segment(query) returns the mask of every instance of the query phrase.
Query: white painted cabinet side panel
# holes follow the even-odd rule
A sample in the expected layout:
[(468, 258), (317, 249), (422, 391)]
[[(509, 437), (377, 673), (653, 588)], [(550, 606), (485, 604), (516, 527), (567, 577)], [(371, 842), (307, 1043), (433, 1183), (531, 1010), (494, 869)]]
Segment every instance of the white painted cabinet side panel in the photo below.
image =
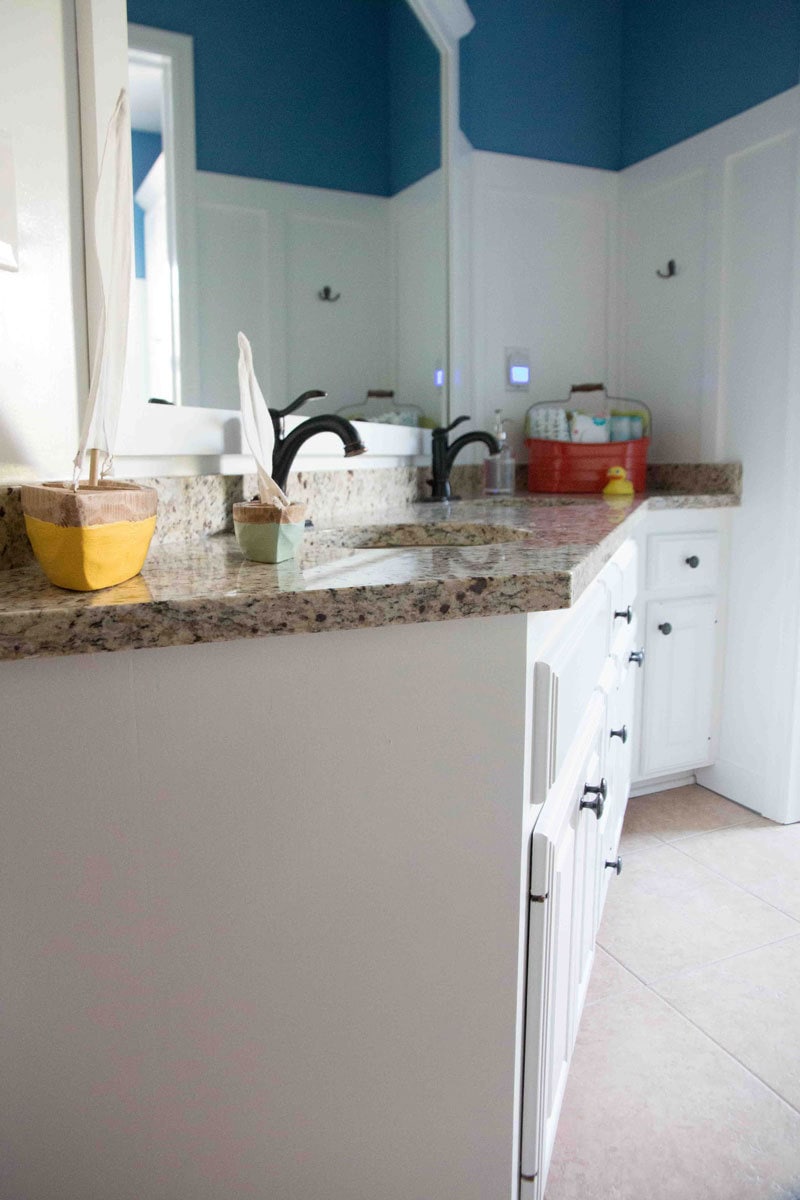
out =
[(527, 618), (520, 616), (5, 664), (0, 672), (4, 695), (15, 697), (0, 734), (3, 769), (3, 939), (4, 1083), (17, 1099), (0, 1113), (7, 1194), (82, 1200), (217, 1200), (222, 1195), (296, 1197), (469, 1200), (511, 1196), (516, 1189), (518, 1028), (524, 859)]
[[(155, 1166), (154, 1152), (166, 1097), (156, 1066), (162, 1049), (154, 1020), (154, 962), (171, 944), (170, 918), (150, 885), (162, 851), (155, 847), (156, 861), (149, 862), (141, 839), (142, 798), (138, 778), (139, 749), (130, 680), (131, 654), (121, 653), (2, 664), (2, 694), (13, 699), (0, 733), (2, 812), (0, 886), (4, 1103), (0, 1108), (4, 1196), (99, 1200), (103, 1195), (164, 1197), (165, 1191)], [(179, 1091), (190, 1086), (187, 1077), (172, 1082)]]

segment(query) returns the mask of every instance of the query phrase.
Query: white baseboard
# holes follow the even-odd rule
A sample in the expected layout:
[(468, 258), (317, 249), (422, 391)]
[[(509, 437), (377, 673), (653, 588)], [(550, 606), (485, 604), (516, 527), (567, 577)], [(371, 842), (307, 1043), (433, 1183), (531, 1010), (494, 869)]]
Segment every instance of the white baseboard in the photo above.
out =
[(789, 805), (785, 798), (773, 794), (766, 781), (744, 767), (723, 758), (718, 758), (713, 765), (698, 771), (697, 776), (699, 783), (738, 804), (779, 823), (787, 823), (794, 819), (789, 812)]
[(643, 780), (635, 781), (632, 786), (630, 792), (631, 797), (668, 790), (693, 784), (698, 781), (694, 772), (678, 775), (664, 776)]

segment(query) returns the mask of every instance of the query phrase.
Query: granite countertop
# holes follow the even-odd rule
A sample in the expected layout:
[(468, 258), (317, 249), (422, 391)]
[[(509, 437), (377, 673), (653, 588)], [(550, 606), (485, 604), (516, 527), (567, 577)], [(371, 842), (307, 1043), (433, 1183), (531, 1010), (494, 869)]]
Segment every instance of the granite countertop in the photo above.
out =
[[(386, 625), (558, 609), (572, 605), (648, 509), (724, 507), (740, 503), (735, 493), (687, 494), (663, 493), (611, 501), (599, 496), (522, 496), (509, 500), (466, 500), (452, 504), (415, 504), (379, 514), (352, 515), (330, 527), (309, 531), (297, 559), (274, 566), (246, 562), (230, 534), (152, 549), (141, 575), (126, 583), (95, 593), (74, 593), (50, 586), (37, 565), (0, 572), (0, 660), (179, 645), (334, 629), (343, 630)], [(380, 547), (388, 525), (407, 526), (406, 541), (456, 538), (458, 545), (407, 545), (397, 548)], [(469, 532), (454, 527), (477, 524), (479, 544), (469, 544)]]

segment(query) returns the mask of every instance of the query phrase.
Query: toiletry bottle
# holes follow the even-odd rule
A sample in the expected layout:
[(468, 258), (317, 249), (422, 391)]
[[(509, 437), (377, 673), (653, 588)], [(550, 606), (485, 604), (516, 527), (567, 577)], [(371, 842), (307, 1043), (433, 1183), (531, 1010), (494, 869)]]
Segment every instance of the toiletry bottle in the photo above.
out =
[(509, 495), (513, 493), (515, 481), (515, 461), (509, 445), (502, 410), (498, 408), (495, 412), (493, 432), (500, 446), (499, 454), (487, 456), (484, 463), (484, 493), (488, 495)]

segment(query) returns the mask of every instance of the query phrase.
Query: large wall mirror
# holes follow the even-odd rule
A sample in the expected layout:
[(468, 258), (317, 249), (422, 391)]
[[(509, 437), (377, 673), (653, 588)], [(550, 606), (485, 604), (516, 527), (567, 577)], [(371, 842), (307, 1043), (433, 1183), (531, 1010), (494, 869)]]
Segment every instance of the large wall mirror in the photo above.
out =
[(309, 388), (328, 392), (303, 412), (327, 410), (390, 423), (433, 426), (448, 416), (448, 203), (442, 118), (440, 54), (407, 0), (266, 0), (235, 16), (223, 0), (127, 0), (136, 230), (134, 285), (126, 407), (152, 404), (232, 410), (238, 408), (236, 333), (241, 328), (251, 339), (260, 380), (269, 403), (280, 408)]

